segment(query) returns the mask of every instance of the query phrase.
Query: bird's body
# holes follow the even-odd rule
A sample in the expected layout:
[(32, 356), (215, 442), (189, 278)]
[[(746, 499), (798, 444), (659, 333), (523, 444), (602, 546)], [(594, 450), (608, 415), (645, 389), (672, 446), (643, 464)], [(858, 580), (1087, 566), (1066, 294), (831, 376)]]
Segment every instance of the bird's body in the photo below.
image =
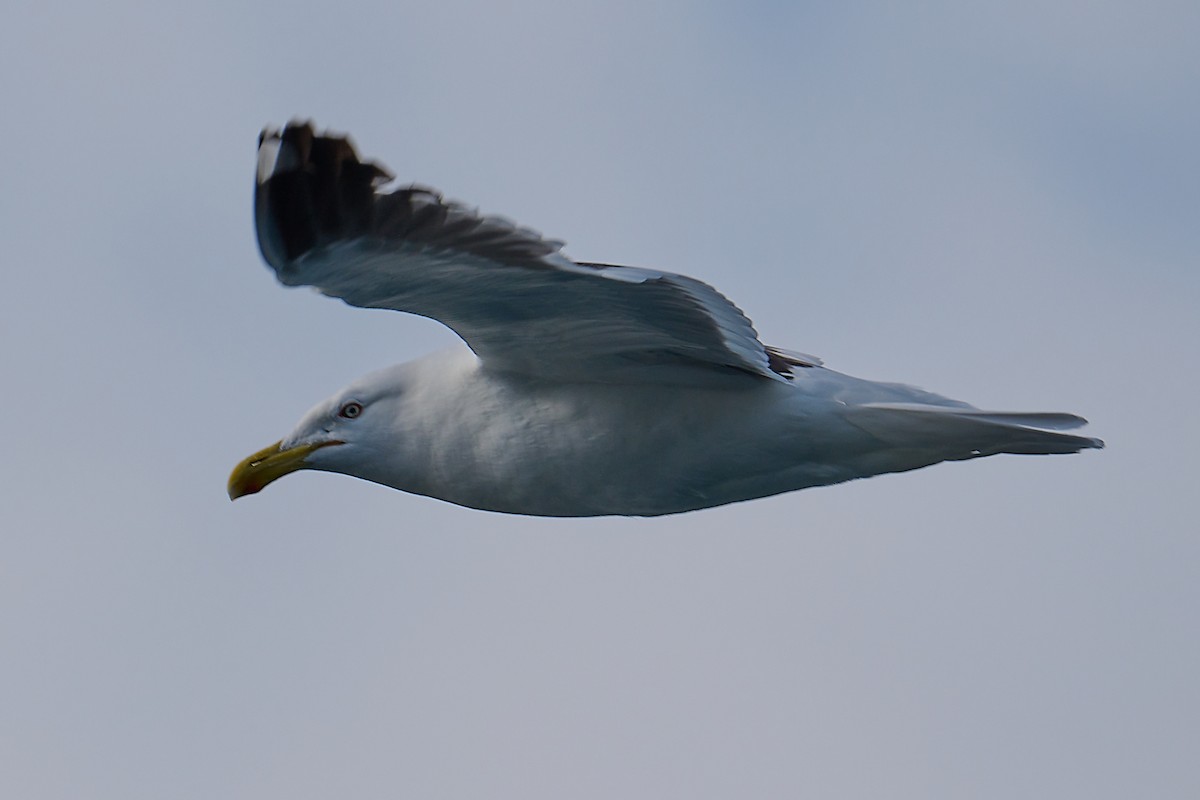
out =
[(427, 189), (379, 192), (384, 170), (361, 162), (345, 139), (315, 136), (308, 126), (291, 125), (282, 134), (266, 132), (260, 145), (258, 227), (262, 252), (284, 283), (314, 285), (355, 305), (395, 308), (438, 318), (457, 330), (471, 345), (368, 375), (311, 411), (288, 438), (243, 461), (230, 478), (231, 497), (251, 493), (299, 467), (341, 472), (410, 492), (490, 511), (549, 516), (658, 515), (689, 511), (857, 478), (1000, 453), (1066, 453), (1103, 445), (1098, 440), (1058, 432), (1085, 423), (1071, 414), (989, 413), (912, 387), (861, 380), (824, 368), (818, 359), (762, 346), (742, 313), (706, 284), (672, 273), (569, 261), (537, 233), (446, 203)]
[[(393, 425), (392, 448), (377, 461), (360, 461), (359, 476), (405, 490), (484, 510), (552, 516), (653, 515), (685, 511), (822, 483), (780, 467), (768, 475), (756, 474), (766, 463), (803, 465), (803, 419), (797, 394), (784, 385), (751, 383), (739, 387), (683, 389), (641, 384), (567, 384), (488, 370), (465, 347), (397, 366), (371, 379), (404, 388), (383, 424)], [(314, 412), (319, 418), (359, 392), (352, 386), (344, 396)], [(783, 418), (785, 430), (772, 429), (769, 421)], [(413, 465), (415, 469), (396, 472), (395, 463)], [(336, 460), (339, 447), (327, 453)]]

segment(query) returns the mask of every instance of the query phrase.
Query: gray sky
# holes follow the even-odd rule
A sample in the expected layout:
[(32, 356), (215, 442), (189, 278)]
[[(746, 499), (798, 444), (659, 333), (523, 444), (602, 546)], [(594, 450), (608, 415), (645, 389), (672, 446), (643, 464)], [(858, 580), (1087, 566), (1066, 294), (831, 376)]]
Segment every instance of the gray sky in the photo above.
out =
[[(0, 796), (16, 798), (835, 798), (1194, 797), (1200, 794), (1197, 479), (1200, 252), (1200, 14), (1195, 3), (930, 3), (902, 12), (893, 4), (707, 3), (544, 3), (148, 4), (120, 1), (9, 8), (0, 32), (0, 201), (6, 284), (0, 303), (6, 454), (0, 461)], [(285, 433), (308, 407), (361, 373), (452, 343), (452, 334), (430, 321), (356, 309), (275, 283), (254, 247), (250, 209), (257, 130), (296, 114), (343, 131), (399, 174), (567, 240), (570, 256), (682, 271), (713, 283), (747, 311), (768, 343), (818, 354), (841, 372), (920, 385), (990, 408), (1081, 412), (1110, 449), (1063, 458), (995, 457), (657, 520), (543, 520), (479, 513), (338, 476), (302, 472), (232, 505), (223, 484), (234, 462)]]

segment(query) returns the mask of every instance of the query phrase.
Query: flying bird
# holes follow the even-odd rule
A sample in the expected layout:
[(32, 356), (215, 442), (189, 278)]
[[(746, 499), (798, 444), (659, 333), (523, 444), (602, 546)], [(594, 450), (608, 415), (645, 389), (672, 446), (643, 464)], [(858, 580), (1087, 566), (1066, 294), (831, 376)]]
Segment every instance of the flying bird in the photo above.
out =
[(393, 176), (377, 163), (360, 160), (348, 137), (316, 133), (310, 123), (291, 122), (281, 130), (267, 128), (259, 138), (255, 211), (258, 245), (282, 284), (312, 286), (355, 307), (392, 309), (437, 319), (458, 333), (466, 345), (366, 375), (312, 409), (286, 437), (238, 463), (227, 484), (231, 500), (254, 492), (300, 468), (336, 472), (476, 509), (539, 516), (660, 515), (684, 512), (881, 474), (998, 454), (1065, 454), (1104, 446), (1101, 440), (1062, 432), (1087, 423), (1073, 414), (992, 412), (906, 385), (861, 380), (826, 368), (817, 357), (763, 345), (747, 317), (719, 292), (699, 280), (665, 271), (571, 260), (560, 243), (499, 216), (483, 215), (426, 187), (389, 188)]

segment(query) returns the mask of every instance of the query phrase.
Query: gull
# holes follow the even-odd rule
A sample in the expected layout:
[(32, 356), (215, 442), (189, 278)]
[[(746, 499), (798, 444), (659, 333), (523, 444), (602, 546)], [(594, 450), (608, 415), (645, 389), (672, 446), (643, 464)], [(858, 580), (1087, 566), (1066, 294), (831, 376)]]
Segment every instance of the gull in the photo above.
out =
[(560, 243), (499, 216), (484, 215), (420, 185), (389, 189), (393, 176), (377, 163), (360, 160), (349, 137), (316, 133), (310, 123), (294, 122), (260, 135), (255, 200), (256, 231), (262, 256), (284, 286), (309, 286), (356, 307), (393, 309), (439, 320), (461, 336), (462, 346), (364, 376), (312, 409), (286, 437), (239, 462), (227, 483), (231, 499), (257, 492), (278, 478), (301, 469), (340, 473), (474, 509), (537, 516), (655, 516), (685, 512), (882, 474), (998, 454), (1065, 454), (1104, 446), (1101, 440), (1062, 432), (1087, 423), (1073, 414), (988, 411), (910, 386), (859, 379), (828, 369), (817, 357), (761, 344), (749, 319), (719, 292), (697, 279), (665, 271), (571, 260)]

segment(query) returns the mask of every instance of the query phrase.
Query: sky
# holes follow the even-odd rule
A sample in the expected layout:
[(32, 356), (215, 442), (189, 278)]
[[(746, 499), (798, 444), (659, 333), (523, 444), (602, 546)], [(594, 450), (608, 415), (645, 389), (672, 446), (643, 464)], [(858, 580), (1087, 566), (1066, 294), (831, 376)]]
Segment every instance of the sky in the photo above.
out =
[[(0, 233), (5, 245), (0, 331), (5, 443), (0, 485), (0, 796), (45, 799), (418, 797), (425, 798), (1180, 798), (1200, 796), (1199, 527), (1195, 521), (1200, 267), (1200, 13), (1193, 2), (1094, 3), (460, 2), (67, 3), (9, 8), (0, 35)], [(993, 457), (658, 519), (549, 520), (481, 513), (335, 475), (301, 472), (231, 505), (224, 484), (236, 461), (285, 434), (308, 408), (361, 374), (454, 343), (434, 321), (351, 307), (277, 284), (258, 256), (250, 217), (257, 131), (295, 116), (344, 132), (397, 174), (565, 240), (571, 257), (680, 271), (712, 283), (748, 312), (766, 343), (816, 354), (840, 372), (917, 385), (993, 409), (1079, 412), (1109, 448), (1067, 457)]]

